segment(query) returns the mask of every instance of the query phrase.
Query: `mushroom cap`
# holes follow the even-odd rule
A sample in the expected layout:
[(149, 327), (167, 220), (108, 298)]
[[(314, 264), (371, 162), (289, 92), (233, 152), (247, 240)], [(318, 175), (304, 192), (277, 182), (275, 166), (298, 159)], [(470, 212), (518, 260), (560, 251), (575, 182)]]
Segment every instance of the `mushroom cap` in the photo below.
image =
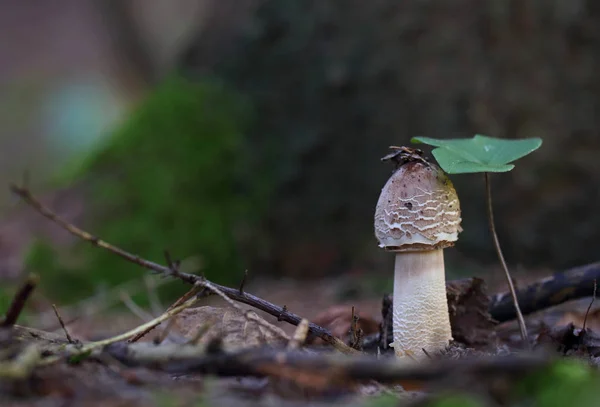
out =
[(461, 219), (460, 203), (453, 184), (442, 169), (436, 165), (422, 160), (416, 160), (402, 163), (389, 179), (383, 188), (376, 207), (374, 227), (375, 235), (379, 242), (379, 246), (391, 251), (417, 251), (437, 249), (442, 249), (453, 245), (462, 229), (460, 225)]

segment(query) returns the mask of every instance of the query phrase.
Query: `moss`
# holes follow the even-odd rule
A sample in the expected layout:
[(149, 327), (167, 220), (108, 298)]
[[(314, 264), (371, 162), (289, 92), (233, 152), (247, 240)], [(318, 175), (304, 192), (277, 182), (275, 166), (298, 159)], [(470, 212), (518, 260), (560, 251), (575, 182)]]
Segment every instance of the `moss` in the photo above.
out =
[[(206, 276), (220, 283), (232, 283), (240, 278), (243, 263), (239, 237), (259, 219), (268, 199), (265, 181), (251, 177), (243, 134), (250, 122), (249, 108), (245, 101), (220, 84), (209, 80), (191, 82), (175, 76), (158, 87), (100, 147), (86, 156), (77, 158), (60, 171), (55, 183), (57, 187), (83, 185), (87, 213), (85, 227), (98, 236), (131, 252), (157, 262), (164, 262), (164, 250), (168, 249), (175, 258), (199, 257)], [(146, 271), (115, 256), (82, 242), (60, 253), (46, 242), (39, 242), (31, 248), (28, 264), (41, 274), (45, 290), (67, 301), (90, 295), (92, 288), (99, 284), (112, 285), (139, 276)]]
[(554, 364), (550, 368), (536, 374), (531, 375), (519, 383), (516, 393), (520, 402), (526, 400), (530, 403), (522, 405), (534, 405), (538, 407), (557, 407), (571, 405), (582, 407), (595, 406), (600, 398), (600, 376), (597, 371), (581, 361), (565, 359)]

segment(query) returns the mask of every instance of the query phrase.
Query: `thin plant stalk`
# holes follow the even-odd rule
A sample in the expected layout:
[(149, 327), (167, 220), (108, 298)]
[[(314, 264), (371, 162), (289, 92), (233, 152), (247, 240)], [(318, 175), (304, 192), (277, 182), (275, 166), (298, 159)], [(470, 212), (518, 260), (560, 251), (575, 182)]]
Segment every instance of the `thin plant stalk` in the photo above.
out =
[(498, 237), (496, 231), (493, 213), (491, 191), (490, 177), (488, 172), (484, 172), (486, 191), (487, 212), (490, 230), (493, 238), (494, 244), (498, 257), (503, 268), (514, 304), (521, 335), (522, 339), (529, 348), (529, 341), (525, 321), (521, 311), (513, 282), (502, 252)]

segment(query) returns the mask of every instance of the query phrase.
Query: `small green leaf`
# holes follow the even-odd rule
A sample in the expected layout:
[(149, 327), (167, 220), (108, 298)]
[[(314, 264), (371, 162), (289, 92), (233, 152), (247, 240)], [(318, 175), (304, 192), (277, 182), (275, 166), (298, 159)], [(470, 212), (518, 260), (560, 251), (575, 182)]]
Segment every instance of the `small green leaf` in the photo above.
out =
[(93, 351), (89, 350), (82, 353), (80, 353), (73, 355), (68, 358), (68, 363), (71, 364), (78, 364), (89, 357)]
[(540, 138), (517, 139), (513, 140), (494, 138), (476, 134), (473, 138), (453, 139), (443, 140), (425, 137), (415, 137), (410, 140), (414, 143), (424, 143), (436, 147), (432, 153), (444, 171), (450, 174), (485, 172), (506, 172), (511, 170), (515, 167), (510, 163), (534, 151), (541, 146), (542, 142)]

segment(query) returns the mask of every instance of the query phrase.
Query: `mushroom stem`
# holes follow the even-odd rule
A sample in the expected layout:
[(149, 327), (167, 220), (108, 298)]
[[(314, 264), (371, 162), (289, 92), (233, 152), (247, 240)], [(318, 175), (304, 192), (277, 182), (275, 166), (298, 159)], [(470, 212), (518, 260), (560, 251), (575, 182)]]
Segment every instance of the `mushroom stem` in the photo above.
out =
[(393, 335), (395, 352), (397, 356), (403, 356), (408, 352), (418, 358), (425, 356), (423, 349), (428, 352), (434, 352), (445, 349), (452, 339), (446, 291), (443, 249), (425, 251), (403, 252), (396, 252), (393, 301)]

